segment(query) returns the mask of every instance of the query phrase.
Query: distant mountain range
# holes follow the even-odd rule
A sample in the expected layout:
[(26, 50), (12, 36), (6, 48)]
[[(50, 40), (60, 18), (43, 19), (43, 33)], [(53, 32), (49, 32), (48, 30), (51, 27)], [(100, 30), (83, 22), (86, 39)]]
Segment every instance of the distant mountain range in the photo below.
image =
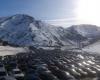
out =
[(83, 24), (81, 25), (74, 25), (68, 28), (58, 27), (51, 25), (39, 20), (35, 20), (33, 17), (26, 15), (22, 14), (19, 14), (15, 15), (7, 17), (1, 17), (0, 20), (0, 39), (4, 41), (6, 41), (10, 44), (12, 44), (22, 46), (33, 46), (37, 47), (42, 46), (70, 46), (68, 45), (73, 46), (77, 46), (78, 43), (80, 43), (84, 45), (87, 45), (95, 42), (100, 39), (100, 28), (98, 26), (92, 25)]

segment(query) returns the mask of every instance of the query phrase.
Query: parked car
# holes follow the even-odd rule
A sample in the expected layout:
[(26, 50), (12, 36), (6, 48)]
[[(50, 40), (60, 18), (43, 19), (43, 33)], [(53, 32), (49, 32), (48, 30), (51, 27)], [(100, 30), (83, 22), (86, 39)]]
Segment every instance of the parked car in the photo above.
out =
[(20, 69), (16, 68), (14, 69), (12, 69), (11, 74), (12, 77), (14, 77), (19, 80), (23, 80), (24, 79), (24, 75), (21, 71)]

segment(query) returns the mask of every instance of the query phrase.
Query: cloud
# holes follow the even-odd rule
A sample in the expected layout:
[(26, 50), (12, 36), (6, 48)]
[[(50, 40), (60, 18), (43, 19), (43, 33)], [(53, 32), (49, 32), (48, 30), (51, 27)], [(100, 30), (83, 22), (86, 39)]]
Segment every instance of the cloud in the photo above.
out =
[(45, 22), (46, 22), (53, 25), (57, 26), (68, 27), (74, 24), (76, 24), (76, 19), (74, 18), (66, 18), (68, 19), (64, 18), (66, 19), (62, 18), (64, 19), (57, 19), (49, 20), (45, 20)]

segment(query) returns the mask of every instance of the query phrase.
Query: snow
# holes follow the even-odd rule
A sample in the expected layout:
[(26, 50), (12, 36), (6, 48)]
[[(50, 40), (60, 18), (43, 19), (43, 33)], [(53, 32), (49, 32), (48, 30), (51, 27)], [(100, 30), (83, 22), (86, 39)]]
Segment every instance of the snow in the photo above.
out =
[[(33, 46), (37, 47), (41, 46), (45, 47), (43, 46), (59, 46), (63, 45), (69, 47), (67, 46), (72, 46), (76, 45), (76, 42), (73, 42), (75, 41), (70, 39), (66, 36), (68, 35), (69, 37), (70, 33), (72, 35), (76, 35), (74, 34), (73, 34), (66, 30), (65, 28), (59, 27), (54, 26), (46, 23), (39, 20), (35, 20), (33, 17), (26, 15), (22, 14), (18, 14), (16, 15), (12, 15), (14, 16), (0, 18), (0, 39), (1, 39), (8, 42), (9, 43), (16, 45), (23, 46)], [(95, 36), (99, 35), (100, 37), (100, 30), (97, 26), (93, 25), (76, 25), (71, 27), (75, 27), (73, 28), (78, 31), (78, 33), (82, 35), (81, 37), (86, 36)], [(87, 40), (87, 42), (86, 45), (88, 42)], [(77, 36), (77, 33), (76, 34)]]
[(100, 28), (98, 26), (94, 25), (84, 24), (80, 24), (82, 25), (74, 25), (71, 27), (68, 28), (71, 29), (71, 28), (75, 30), (80, 34), (83, 36), (88, 37), (100, 36)]
[(27, 52), (28, 50), (29, 49), (23, 48), (19, 48), (18, 46), (18, 48), (7, 46), (0, 46), (0, 56), (10, 55), (14, 55), (21, 52)]
[(85, 51), (92, 52), (100, 53), (100, 40), (95, 43), (88, 46), (82, 49)]
[(49, 46), (51, 45), (53, 46), (55, 45), (59, 45), (60, 42), (62, 44), (65, 45), (72, 43), (73, 42), (68, 39), (64, 37), (66, 36), (63, 35), (67, 34), (66, 30), (65, 29), (60, 27), (56, 27), (52, 25), (47, 24), (41, 21), (36, 20), (30, 16), (22, 14), (18, 14), (13, 16), (0, 18), (0, 39), (7, 41), (10, 43), (15, 44), (22, 46), (46, 46), (50, 45)]
[(22, 73), (18, 74), (14, 74), (15, 77), (24, 77), (24, 74)]
[(20, 69), (16, 68), (14, 69), (12, 70), (14, 71), (20, 71)]

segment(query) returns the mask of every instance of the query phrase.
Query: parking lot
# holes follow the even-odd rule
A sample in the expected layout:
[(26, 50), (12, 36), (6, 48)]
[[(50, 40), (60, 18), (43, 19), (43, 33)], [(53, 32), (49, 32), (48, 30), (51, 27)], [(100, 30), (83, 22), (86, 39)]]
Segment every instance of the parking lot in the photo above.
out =
[(86, 53), (74, 52), (69, 51), (63, 52), (45, 51), (44, 52), (36, 53), (24, 53), (13, 55), (0, 56), (0, 80), (99, 80), (100, 72), (100, 55)]

